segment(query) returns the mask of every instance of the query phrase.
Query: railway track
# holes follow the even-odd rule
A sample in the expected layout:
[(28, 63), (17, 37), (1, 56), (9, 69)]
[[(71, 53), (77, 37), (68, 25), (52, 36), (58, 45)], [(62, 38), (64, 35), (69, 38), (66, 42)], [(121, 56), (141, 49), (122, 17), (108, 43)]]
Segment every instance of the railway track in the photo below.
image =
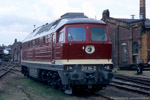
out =
[(114, 79), (113, 79), (111, 84), (109, 85), (116, 87), (120, 89), (124, 89), (125, 90), (134, 92), (139, 93), (141, 94), (150, 96), (150, 78), (135, 77), (133, 76), (117, 75), (116, 74)]
[[(6, 75), (7, 73), (14, 73), (19, 75), (20, 74), (22, 75), (20, 72), (21, 72), (20, 70), (15, 68), (15, 65), (11, 65), (9, 64), (9, 65), (6, 64), (6, 65), (2, 65), (2, 66), (0, 66), (0, 78), (1, 78)], [(98, 98), (98, 97), (104, 98), (105, 100), (115, 100), (109, 97), (102, 95), (98, 93), (98, 94), (94, 94), (92, 95), (89, 93), (88, 96), (91, 95), (90, 99)], [(81, 96), (81, 93), (79, 97), (82, 97), (83, 96), (84, 97), (85, 94), (82, 95), (82, 96)], [(85, 96), (86, 98), (87, 96)], [(87, 94), (86, 95), (87, 95)], [(77, 95), (78, 96), (78, 95)]]
[[(130, 91), (132, 91), (133, 93), (133, 91), (138, 93), (143, 94), (149, 95), (150, 86), (149, 83), (150, 83), (149, 81), (150, 79), (146, 78), (139, 78), (137, 79), (136, 77), (124, 76), (120, 75), (116, 75), (115, 79), (113, 79), (113, 83), (109, 84), (114, 87), (114, 86), (120, 88), (117, 90), (124, 89)], [(102, 93), (96, 92), (98, 93), (90, 94), (92, 93), (87, 94), (83, 94), (75, 95), (76, 96), (81, 100), (88, 97), (88, 99), (86, 100), (99, 100), (99, 98), (102, 98), (102, 100), (104, 99), (105, 100), (115, 100), (115, 97), (113, 93), (112, 96), (108, 95), (106, 95)], [(6, 65), (2, 67), (0, 66), (0, 76), (1, 76), (0, 78), (4, 76), (8, 73), (10, 72), (11, 74), (11, 72), (19, 75), (23, 75), (20, 72), (20, 71), (19, 67), (15, 67), (15, 65)], [(9, 71), (2, 76), (1, 75), (4, 71)], [(141, 82), (142, 81), (146, 84), (142, 84)], [(143, 91), (141, 91), (141, 90), (142, 87), (142, 90), (145, 90)], [(116, 90), (118, 89), (116, 88), (115, 88)], [(1, 70), (2, 68), (2, 72)], [(129, 81), (130, 80), (132, 81)]]
[(16, 69), (15, 70), (16, 65), (11, 63), (2, 63), (4, 64), (0, 65), (0, 78), (1, 78), (7, 74), (7, 73), (12, 72), (22, 72), (20, 70)]
[(0, 78), (1, 78), (5, 75), (11, 70), (7, 68), (1, 68), (0, 71)]
[(99, 96), (100, 96), (105, 99), (110, 100), (115, 100), (113, 99), (110, 97), (109, 97), (102, 95), (99, 94)]
[[(81, 98), (86, 98), (84, 100), (86, 99), (87, 100), (101, 100), (102, 99), (103, 100), (116, 100), (111, 97), (103, 94), (102, 94), (98, 92), (97, 93), (93, 93), (86, 91), (81, 90), (79, 91), (78, 91), (74, 94), (71, 95), (74, 96), (78, 98), (79, 100), (83, 100)], [(102, 98), (100, 99), (98, 98)]]

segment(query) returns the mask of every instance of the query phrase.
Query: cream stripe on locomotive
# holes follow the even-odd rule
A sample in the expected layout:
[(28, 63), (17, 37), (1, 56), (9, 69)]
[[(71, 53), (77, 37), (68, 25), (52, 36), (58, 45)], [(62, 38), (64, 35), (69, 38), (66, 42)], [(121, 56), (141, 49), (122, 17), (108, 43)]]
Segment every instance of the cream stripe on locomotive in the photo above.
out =
[(38, 61), (32, 61), (22, 60), (22, 63), (31, 63), (44, 64), (53, 64), (50, 62)]
[[(71, 60), (55, 60), (55, 64), (112, 64), (112, 60), (111, 59), (107, 60), (109, 59), (82, 59), (78, 60), (75, 59)], [(23, 60), (22, 62), (30, 63), (34, 63), (45, 64), (53, 64), (50, 62), (46, 62), (42, 61), (44, 62), (40, 61), (27, 61)]]
[(112, 60), (110, 59), (111, 60), (105, 59), (82, 59), (78, 60), (74, 59), (75, 60), (57, 60), (56, 59), (55, 64), (112, 64)]

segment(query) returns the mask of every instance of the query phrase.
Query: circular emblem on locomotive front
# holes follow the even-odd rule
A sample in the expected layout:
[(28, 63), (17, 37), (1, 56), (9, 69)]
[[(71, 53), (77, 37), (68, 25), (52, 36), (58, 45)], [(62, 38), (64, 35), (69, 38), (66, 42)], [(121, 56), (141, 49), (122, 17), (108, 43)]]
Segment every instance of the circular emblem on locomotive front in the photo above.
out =
[(86, 46), (85, 51), (86, 53), (90, 54), (94, 53), (95, 49), (95, 47), (90, 45), (88, 46)]

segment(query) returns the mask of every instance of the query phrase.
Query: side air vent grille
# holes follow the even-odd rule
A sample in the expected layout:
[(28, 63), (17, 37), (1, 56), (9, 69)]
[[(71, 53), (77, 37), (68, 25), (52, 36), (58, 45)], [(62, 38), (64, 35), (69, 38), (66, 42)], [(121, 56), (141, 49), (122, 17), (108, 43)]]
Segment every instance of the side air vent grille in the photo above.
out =
[(67, 18), (89, 18), (83, 14), (85, 13), (67, 13), (61, 16), (62, 19)]

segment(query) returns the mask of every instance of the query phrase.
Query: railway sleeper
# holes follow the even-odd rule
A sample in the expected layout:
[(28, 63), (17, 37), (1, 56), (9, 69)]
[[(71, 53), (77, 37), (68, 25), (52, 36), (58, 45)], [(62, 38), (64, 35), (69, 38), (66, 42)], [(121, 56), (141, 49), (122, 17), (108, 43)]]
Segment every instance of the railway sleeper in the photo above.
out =
[(124, 89), (125, 90), (134, 92), (145, 95), (150, 95), (150, 92), (142, 89), (130, 86), (121, 85), (114, 83), (110, 83), (110, 86), (116, 87), (120, 89)]

